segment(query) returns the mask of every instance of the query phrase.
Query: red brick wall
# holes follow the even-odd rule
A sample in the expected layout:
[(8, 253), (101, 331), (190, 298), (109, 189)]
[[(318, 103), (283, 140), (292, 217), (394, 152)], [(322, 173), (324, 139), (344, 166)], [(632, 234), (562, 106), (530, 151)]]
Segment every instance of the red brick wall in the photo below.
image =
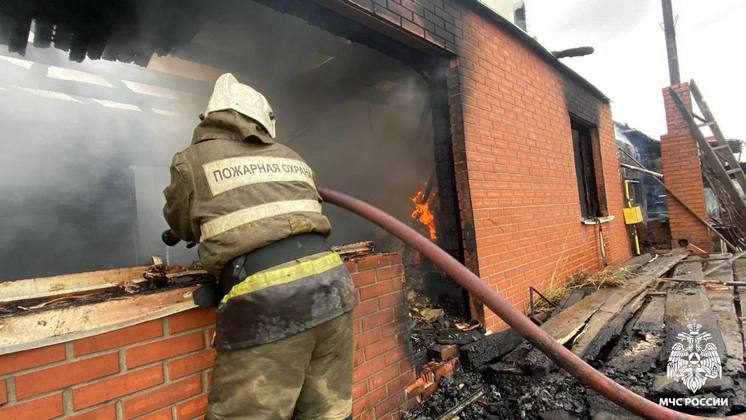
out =
[(0, 356), (0, 402), (6, 402), (0, 410), (0, 418), (19, 419), (40, 419), (63, 415), (77, 419), (103, 419), (128, 418), (143, 415), (152, 419), (191, 418), (201, 415), (206, 407), (211, 366), (216, 352), (209, 347), (214, 321), (214, 310), (195, 309), (186, 312), (107, 333), (51, 346)]
[[(528, 286), (543, 289), (579, 271), (596, 271), (602, 267), (596, 226), (581, 225), (570, 128), (570, 114), (582, 122), (596, 127), (596, 177), (605, 213), (617, 217), (614, 221), (603, 225), (608, 259), (613, 265), (631, 257), (631, 248), (622, 217), (623, 199), (610, 105), (582, 84), (558, 70), (514, 35), (490, 13), (470, 2), (450, 0), (344, 0), (365, 10), (377, 17), (455, 53), (448, 77), (449, 101), (455, 172), (460, 210), (465, 263), (517, 307), (525, 310), (528, 300)], [(485, 325), (492, 330), (502, 329), (506, 325), (490, 312), (485, 311)], [(472, 305), (473, 315), (480, 316), (478, 305)]]
[[(663, 92), (668, 132), (661, 137), (661, 155), (665, 183), (678, 196), (702, 217), (706, 218), (705, 202), (698, 145), (691, 135), (687, 125), (674, 103), (668, 92), (668, 88), (664, 88)], [(693, 216), (676, 200), (668, 194), (667, 199), (672, 246), (677, 246), (679, 240), (684, 239), (705, 250), (712, 251), (713, 244), (707, 228)], [(691, 96), (687, 82), (673, 87), (684, 103), (691, 109)]]
[(415, 371), (410, 361), (408, 349), (409, 333), (407, 327), (408, 319), (403, 288), (404, 276), (399, 254), (383, 254), (346, 262), (359, 295), (359, 303), (355, 309), (355, 344), (353, 382), (353, 414), (355, 419), (389, 419), (408, 404), (405, 389), (416, 381)]
[[(66, 343), (0, 356), (0, 419), (41, 419), (64, 415), (77, 419), (108, 419), (141, 416), (152, 419), (189, 419), (202, 415), (206, 408), (211, 369), (216, 353), (210, 346), (215, 320), (214, 310), (195, 309), (122, 329)], [(402, 287), (403, 269), (398, 254), (382, 254), (346, 262), (360, 295), (360, 303), (355, 310), (355, 327), (354, 414), (361, 419), (387, 419), (405, 404), (405, 388), (415, 381), (413, 368), (409, 362), (407, 349), (406, 312)]]
[[(604, 197), (607, 213), (616, 217), (614, 221), (602, 225), (609, 263), (620, 263), (630, 256), (630, 246), (622, 218), (623, 199), (610, 105), (577, 86), (515, 38), (491, 22), (490, 18), (476, 11), (463, 9), (463, 36), (458, 59), (454, 61), (451, 80), (451, 94), (456, 172), (465, 237), (474, 237), (474, 247), (467, 262), (474, 271), (512, 303), (523, 310), (527, 307), (529, 286), (543, 289), (579, 271), (595, 271), (602, 267), (596, 226), (582, 225), (579, 204), (570, 127), (570, 114), (596, 127), (597, 166), (599, 191)], [(485, 325), (492, 330), (502, 329), (506, 324), (485, 308)]]

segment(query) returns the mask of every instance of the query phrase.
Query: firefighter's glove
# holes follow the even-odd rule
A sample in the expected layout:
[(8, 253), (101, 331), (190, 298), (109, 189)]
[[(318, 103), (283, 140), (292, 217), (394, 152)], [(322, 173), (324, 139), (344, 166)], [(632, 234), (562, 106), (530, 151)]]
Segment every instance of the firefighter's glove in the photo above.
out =
[(208, 284), (203, 284), (193, 292), (192, 296), (195, 304), (200, 307), (206, 308), (213, 307), (217, 307), (221, 301), (224, 295), (222, 290), (216, 282), (212, 282)]

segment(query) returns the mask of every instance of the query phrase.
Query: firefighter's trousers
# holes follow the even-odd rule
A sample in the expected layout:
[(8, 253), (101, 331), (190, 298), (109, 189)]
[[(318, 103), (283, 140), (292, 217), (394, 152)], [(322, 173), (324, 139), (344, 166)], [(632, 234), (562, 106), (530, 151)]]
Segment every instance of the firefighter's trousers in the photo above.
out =
[(352, 311), (332, 320), (292, 336), (273, 342), (244, 349), (220, 351), (215, 364), (209, 398), (207, 419), (298, 419), (341, 420), (351, 416), (352, 398), (353, 338)]

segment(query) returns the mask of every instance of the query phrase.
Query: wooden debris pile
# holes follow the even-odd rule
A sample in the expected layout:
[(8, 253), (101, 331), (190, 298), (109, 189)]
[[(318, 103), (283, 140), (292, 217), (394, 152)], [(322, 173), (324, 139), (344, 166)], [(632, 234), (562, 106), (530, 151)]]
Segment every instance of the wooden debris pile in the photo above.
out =
[(531, 293), (537, 293), (541, 299), (531, 299), (530, 308), (530, 316), (538, 323), (543, 323), (549, 315), (554, 316), (562, 310), (576, 303), (587, 295), (601, 288), (623, 286), (627, 280), (634, 278), (643, 265), (658, 257), (648, 254), (644, 254), (630, 260), (624, 265), (620, 267), (608, 267), (594, 274), (590, 274), (581, 272), (567, 278), (563, 283), (550, 286), (542, 294), (530, 287)]
[[(727, 405), (674, 407), (689, 413), (711, 416), (746, 412), (746, 375), (744, 368), (744, 317), (746, 306), (739, 293), (739, 282), (746, 279), (746, 259), (733, 260), (728, 256), (690, 257), (683, 250), (651, 258), (641, 257), (630, 260), (624, 269), (633, 274), (618, 286), (600, 288), (586, 296), (570, 293), (557, 312), (540, 327), (570, 350), (619, 383), (655, 402), (662, 398), (683, 398), (696, 397), (727, 400)], [(481, 374), (484, 396), (475, 402), (480, 408), (463, 411), (471, 414), (481, 410), (491, 415), (527, 418), (574, 418), (615, 419), (636, 418), (585, 387), (552, 363), (545, 355), (521, 340), (510, 340), (509, 330), (459, 348), (463, 368)], [(719, 366), (703, 373), (710, 376), (694, 385), (685, 368)], [(708, 280), (704, 285), (701, 280), (708, 271)], [(688, 279), (692, 282), (674, 281), (670, 279)]]
[[(721, 262), (716, 258), (709, 262), (700, 258), (686, 259), (684, 253), (661, 255), (643, 267), (639, 274), (627, 280), (622, 286), (602, 289), (582, 299), (550, 319), (541, 327), (575, 353), (620, 383), (656, 402), (661, 398), (701, 396), (716, 398), (727, 398), (733, 403), (723, 407), (688, 407), (690, 412), (710, 415), (743, 412), (745, 385), (743, 350), (743, 326), (740, 309), (740, 297), (735, 287), (722, 284), (698, 284), (708, 267)], [(674, 348), (686, 334), (693, 334), (693, 327), (697, 333), (707, 333), (706, 341), (717, 350), (723, 373), (705, 380), (703, 385), (693, 393), (686, 385), (681, 372), (676, 372), (677, 363)], [(566, 378), (570, 387), (579, 387), (576, 381), (559, 371), (545, 356), (525, 343), (484, 370), (498, 387), (508, 371), (521, 376), (546, 375), (556, 381)], [(635, 418), (591, 391), (583, 389), (583, 402), (587, 411), (580, 412), (569, 410), (565, 414), (588, 416), (592, 418)], [(746, 276), (744, 260), (736, 260), (735, 268), (728, 263), (712, 275), (722, 282), (732, 282), (735, 276)], [(667, 281), (668, 277), (693, 280), (693, 283)], [(701, 351), (695, 358), (705, 356)]]

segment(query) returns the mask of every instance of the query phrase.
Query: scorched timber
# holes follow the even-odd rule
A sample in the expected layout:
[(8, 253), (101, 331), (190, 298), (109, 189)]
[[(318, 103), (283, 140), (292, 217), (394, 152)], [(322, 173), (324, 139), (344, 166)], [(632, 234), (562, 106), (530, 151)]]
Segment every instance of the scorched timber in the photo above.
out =
[[(589, 358), (595, 356), (601, 348), (620, 332), (624, 325), (634, 314), (644, 301), (644, 291), (661, 276), (670, 270), (688, 255), (684, 249), (663, 255), (643, 266), (640, 273), (620, 287), (603, 288), (587, 296), (542, 324), (541, 328), (563, 345), (572, 345), (571, 350), (579, 356)], [(525, 366), (530, 370), (543, 370), (549, 367), (541, 365), (541, 360), (549, 360), (534, 349), (527, 351), (528, 345), (523, 345), (504, 358), (506, 362)]]
[(706, 257), (696, 256), (692, 256), (688, 257), (685, 261), (699, 262), (720, 261), (728, 260), (734, 256), (730, 253), (724, 253), (726, 254), (721, 254), (713, 256)]
[[(733, 287), (725, 286), (713, 286), (711, 287), (706, 287), (706, 294), (711, 304), (711, 308), (719, 326), (725, 344), (724, 353), (720, 355), (723, 362), (723, 373), (729, 372), (733, 374), (743, 373), (743, 338), (741, 334), (739, 322), (734, 302), (735, 294)], [(723, 282), (730, 282), (733, 278), (733, 271), (730, 264), (713, 273), (712, 276), (717, 278)]]
[(333, 251), (338, 253), (342, 258), (346, 259), (358, 257), (368, 255), (374, 253), (374, 243), (371, 241), (364, 241), (362, 242), (331, 247)]
[[(112, 270), (52, 277), (47, 279), (36, 279), (19, 281), (33, 285), (38, 285), (40, 281), (54, 285), (62, 278), (68, 277), (77, 287), (61, 288), (54, 288), (53, 294), (45, 294), (44, 297), (30, 298), (20, 295), (16, 301), (0, 302), (0, 319), (34, 312), (45, 311), (71, 306), (88, 305), (122, 298), (130, 295), (151, 293), (189, 286), (214, 281), (214, 277), (203, 270), (190, 270), (167, 273), (161, 269), (149, 267), (146, 272), (138, 271), (141, 267), (129, 269)], [(84, 279), (89, 282), (81, 286), (78, 278)], [(112, 281), (121, 278), (125, 279), (116, 283)], [(95, 276), (103, 274), (98, 280)], [(23, 290), (22, 286), (17, 291)]]
[(555, 316), (560, 313), (564, 310), (575, 304), (581, 300), (585, 297), (587, 293), (582, 289), (572, 289), (565, 295), (553, 310), (551, 316)]
[(677, 265), (673, 273), (675, 278), (679, 278), (685, 280), (689, 280), (696, 281), (702, 278), (703, 276), (702, 264), (698, 262), (682, 262), (681, 264)]
[[(701, 325), (700, 331), (710, 333), (711, 337), (708, 342), (714, 343), (720, 353), (726, 346), (717, 320), (703, 286), (690, 287), (673, 289), (669, 290), (666, 298), (665, 319), (665, 341), (660, 353), (660, 359), (663, 364), (667, 363), (673, 345), (679, 341), (677, 334), (689, 331), (687, 325), (694, 320)], [(682, 395), (691, 395), (690, 391), (681, 383), (667, 377), (666, 373), (660, 373), (655, 377), (653, 391), (657, 395), (671, 394)], [(724, 372), (721, 379), (708, 379), (701, 392), (709, 392), (724, 388), (732, 387), (732, 380)], [(724, 356), (720, 354), (722, 362)]]
[(647, 254), (642, 254), (631, 258), (622, 264), (621, 268), (627, 269), (629, 271), (636, 270), (640, 268), (646, 264), (650, 263), (654, 256), (654, 255), (650, 253), (645, 253)]
[(633, 327), (633, 330), (641, 334), (654, 333), (660, 333), (664, 328), (665, 296), (650, 296), (650, 301), (637, 319)]
[(662, 256), (643, 267), (641, 273), (618, 287), (601, 289), (597, 294), (603, 293), (605, 300), (603, 304), (592, 316), (572, 347), (572, 351), (579, 356), (587, 360), (593, 359), (603, 347), (615, 336), (619, 334), (624, 326), (640, 308), (645, 298), (644, 291), (649, 287), (659, 278), (687, 256), (686, 252), (678, 252), (668, 256)]
[(140, 277), (147, 267), (143, 266), (64, 275), (0, 282), (0, 304), (21, 300), (39, 299), (49, 297), (54, 297), (117, 287), (120, 282)]
[(99, 334), (184, 311), (195, 307), (190, 293), (197, 287), (193, 286), (144, 295), (139, 295), (87, 305), (73, 306), (41, 312), (8, 317), (0, 319), (0, 355), (31, 349)]
[(626, 324), (642, 306), (646, 298), (644, 290), (647, 286), (638, 285), (629, 290), (626, 285), (614, 290), (608, 297), (608, 302), (593, 315), (573, 344), (572, 351), (585, 360), (594, 359), (605, 345), (609, 343), (615, 336), (619, 335)]
[[(542, 325), (542, 328), (559, 342), (564, 345), (579, 332), (583, 330), (588, 320), (606, 305), (613, 305), (613, 309), (606, 307), (603, 312), (617, 312), (625, 305), (646, 288), (656, 279), (664, 274), (672, 268), (680, 261), (686, 257), (685, 251), (664, 256), (660, 256), (654, 261), (644, 266), (640, 275), (630, 280), (624, 287), (616, 288), (604, 288), (584, 298), (576, 304), (552, 318)], [(610, 301), (613, 297), (617, 302)]]

